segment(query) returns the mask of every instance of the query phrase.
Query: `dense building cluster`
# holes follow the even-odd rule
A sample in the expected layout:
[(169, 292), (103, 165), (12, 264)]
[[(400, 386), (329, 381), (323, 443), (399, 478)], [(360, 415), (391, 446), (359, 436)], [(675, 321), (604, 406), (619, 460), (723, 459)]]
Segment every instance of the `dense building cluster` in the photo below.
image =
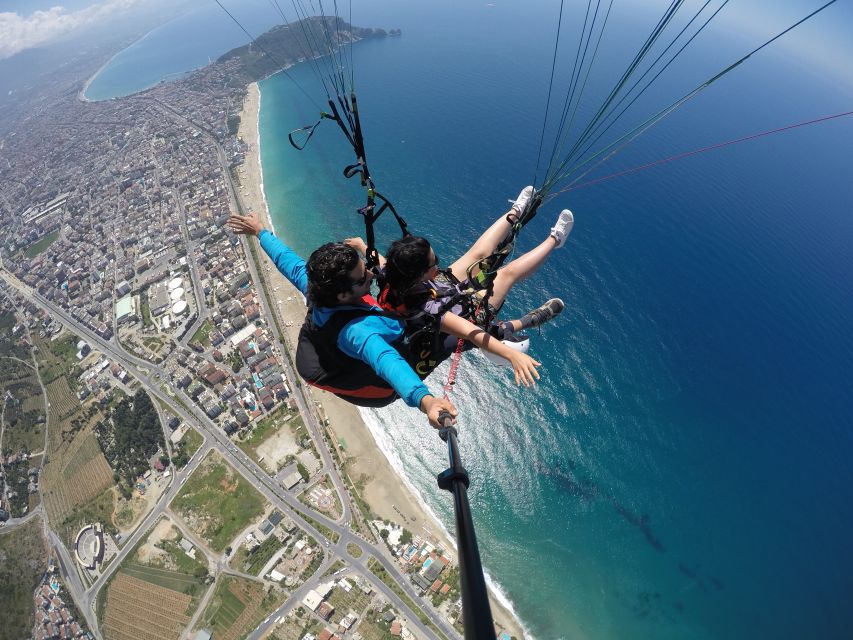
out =
[(32, 637), (37, 640), (60, 639), (64, 640), (76, 638), (94, 640), (94, 637), (77, 618), (75, 614), (74, 606), (66, 603), (66, 599), (70, 600), (65, 594), (52, 560), (50, 564), (34, 594), (35, 614), (35, 626)]

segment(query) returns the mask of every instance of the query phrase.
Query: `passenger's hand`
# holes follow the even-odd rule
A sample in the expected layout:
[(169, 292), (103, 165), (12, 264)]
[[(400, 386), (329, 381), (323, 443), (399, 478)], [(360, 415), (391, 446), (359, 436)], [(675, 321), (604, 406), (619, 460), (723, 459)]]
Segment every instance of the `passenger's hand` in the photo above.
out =
[(446, 411), (455, 419), (459, 412), (450, 400), (445, 398), (437, 398), (428, 394), (421, 400), (420, 407), (421, 411), (426, 414), (431, 425), (435, 428), (442, 428), (444, 425), (439, 422), (439, 415), (442, 411)]
[(365, 256), (368, 248), (366, 242), (360, 237), (347, 238), (349, 239), (344, 240), (344, 244), (348, 245)]
[(541, 363), (535, 360), (525, 353), (514, 351), (512, 355), (508, 357), (514, 372), (516, 384), (528, 387), (535, 384), (540, 377), (536, 367), (541, 366)]
[(225, 223), (229, 230), (236, 234), (242, 234), (258, 236), (264, 228), (257, 213), (251, 212), (247, 216), (231, 215)]

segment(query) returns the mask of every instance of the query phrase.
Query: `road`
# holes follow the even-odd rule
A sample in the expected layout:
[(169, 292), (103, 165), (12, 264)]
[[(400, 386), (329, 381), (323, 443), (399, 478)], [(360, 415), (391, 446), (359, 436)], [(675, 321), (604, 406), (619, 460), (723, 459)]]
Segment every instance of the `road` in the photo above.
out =
[[(292, 517), (302, 529), (308, 532), (328, 550), (343, 558), (369, 579), (424, 637), (435, 638), (435, 634), (420, 622), (417, 615), (388, 587), (367, 570), (367, 560), (372, 557), (376, 559), (412, 601), (420, 605), (446, 637), (456, 640), (460, 635), (428, 603), (420, 598), (408, 578), (399, 572), (395, 560), (385, 548), (366, 541), (349, 530), (352, 514), (346, 488), (324, 443), (320, 421), (315, 404), (303, 385), (297, 383), (278, 332), (271, 303), (249, 246), (249, 239), (241, 235), (246, 261), (259, 298), (262, 316), (273, 338), (273, 347), (283, 364), (289, 388), (322, 460), (322, 471), (328, 474), (341, 498), (342, 515), (336, 522), (306, 507), (282, 487), (233, 443), (224, 432), (192, 402), (187, 402), (188, 410), (172, 399), (183, 395), (171, 383), (165, 369), (127, 353), (114, 338), (106, 342), (66, 312), (21, 283), (8, 272), (1, 274), (10, 285), (28, 294), (32, 300), (107, 356), (121, 364), (138, 379), (146, 390), (168, 405), (171, 411), (205, 435), (205, 443), (190, 463), (174, 478), (170, 488), (123, 546), (121, 551), (102, 575), (81, 597), (86, 607), (91, 607), (97, 594), (127, 554), (165, 511), (169, 502), (180, 489), (181, 483), (195, 468), (210, 449), (214, 449), (250, 480), (269, 502)], [(240, 210), (226, 154), (213, 134), (161, 101), (142, 98), (155, 104), (170, 116), (176, 118), (206, 137), (216, 150), (221, 169), (225, 175), (231, 210)], [(312, 518), (338, 535), (338, 542), (334, 545), (316, 530), (304, 517)], [(194, 260), (188, 260), (193, 280), (192, 286), (198, 303), (200, 285)], [(353, 543), (365, 552), (358, 560), (348, 554), (347, 545)], [(289, 610), (285, 602), (268, 621)], [(185, 231), (185, 211), (180, 198), (176, 197), (184, 222)], [(203, 300), (199, 306), (199, 320), (207, 310)], [(307, 584), (317, 584), (322, 567)], [(188, 257), (194, 247), (188, 245)], [(326, 565), (331, 556), (327, 552)]]
[[(428, 613), (437, 627), (449, 638), (459, 638), (459, 634), (427, 603), (421, 599), (408, 579), (398, 571), (395, 561), (385, 549), (367, 542), (349, 530), (351, 514), (342, 482), (325, 447), (313, 414), (305, 410), (303, 415), (332, 478), (341, 496), (346, 516), (338, 521), (334, 521), (304, 505), (282, 487), (232, 442), (224, 432), (193, 404), (189, 403), (189, 411), (175, 401), (162, 387), (179, 397), (179, 392), (169, 381), (168, 375), (161, 367), (132, 356), (119, 347), (115, 339), (106, 341), (73, 318), (66, 312), (21, 283), (5, 270), (0, 273), (10, 286), (16, 287), (70, 330), (87, 340), (91, 345), (132, 373), (147, 391), (168, 405), (171, 411), (205, 435), (205, 443), (187, 466), (173, 477), (173, 482), (138, 528), (123, 544), (122, 549), (94, 584), (85, 592), (74, 594), (82, 607), (91, 610), (98, 592), (129, 552), (143, 537), (163, 514), (168, 504), (180, 489), (181, 483), (196, 467), (210, 449), (214, 449), (254, 484), (256, 489), (275, 507), (286, 513), (316, 540), (358, 569), (408, 620), (408, 624), (417, 629), (425, 638), (435, 638), (435, 634), (420, 622), (417, 615), (389, 588), (370, 573), (366, 566), (369, 557), (374, 557), (408, 596)], [(334, 545), (310, 524), (304, 517), (312, 518), (338, 535), (339, 541)], [(351, 542), (365, 551), (361, 558), (352, 557), (346, 549)], [(300, 408), (311, 406), (303, 396), (296, 395)], [(276, 615), (286, 612), (281, 606)], [(301, 386), (291, 385), (292, 389), (300, 390)], [(288, 370), (288, 378), (294, 375)]]

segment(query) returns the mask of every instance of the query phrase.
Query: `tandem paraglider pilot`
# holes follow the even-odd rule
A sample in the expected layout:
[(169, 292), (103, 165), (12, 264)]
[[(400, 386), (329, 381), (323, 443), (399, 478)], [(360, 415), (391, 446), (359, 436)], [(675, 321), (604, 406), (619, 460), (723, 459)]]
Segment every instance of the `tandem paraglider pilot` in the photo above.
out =
[(262, 224), (256, 213), (245, 216), (232, 215), (225, 224), (233, 233), (257, 236), (261, 246), (284, 276), (307, 297), (309, 308), (299, 336), (296, 358), (297, 371), (310, 385), (326, 390), (355, 405), (373, 407), (386, 406), (398, 398), (426, 414), (432, 426), (439, 427), (439, 412), (446, 411), (455, 418), (457, 410), (447, 398), (435, 398), (404, 357), (404, 324), (383, 312), (369, 293), (374, 273), (368, 269), (356, 250), (343, 243), (327, 243), (315, 250), (306, 262)]

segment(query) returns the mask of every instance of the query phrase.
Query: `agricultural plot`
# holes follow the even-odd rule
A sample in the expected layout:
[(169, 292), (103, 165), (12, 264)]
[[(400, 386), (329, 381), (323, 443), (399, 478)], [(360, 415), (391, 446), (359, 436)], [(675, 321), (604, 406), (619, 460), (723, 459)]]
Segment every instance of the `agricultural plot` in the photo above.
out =
[(107, 593), (105, 606), (103, 632), (106, 640), (156, 640), (171, 639), (178, 640), (184, 628), (189, 624), (191, 617), (185, 613), (189, 607), (192, 599), (189, 595), (152, 583), (125, 573), (119, 572), (110, 584)]
[(64, 377), (60, 377), (53, 380), (45, 385), (50, 406), (49, 408), (52, 420), (61, 421), (66, 419), (72, 415), (80, 406), (80, 401), (69, 385), (68, 380)]
[(200, 626), (212, 630), (212, 637), (223, 640), (237, 640), (243, 638), (255, 628), (265, 616), (275, 609), (279, 599), (274, 589), (264, 593), (264, 586), (260, 583), (226, 575), (218, 582), (216, 590), (210, 603), (203, 613)]
[[(18, 344), (16, 338), (12, 334), (13, 328), (17, 322), (17, 318), (15, 312), (4, 306), (0, 311), (0, 357), (5, 356), (11, 356), (26, 360), (29, 358), (29, 347), (22, 344)], [(0, 299), (0, 305), (5, 305), (6, 299)]]
[(198, 549), (194, 549), (193, 556), (189, 555), (178, 545), (183, 536), (169, 518), (163, 518), (157, 524), (145, 540), (137, 546), (122, 566), (120, 571), (159, 586), (175, 590), (192, 597), (191, 609), (186, 612), (191, 615), (198, 601), (207, 588), (205, 581), (208, 576), (208, 566), (206, 556)]
[(237, 534), (263, 513), (265, 506), (264, 499), (245, 478), (228, 465), (218, 453), (212, 451), (191, 476), (170, 505), (193, 530), (208, 541), (213, 550), (220, 552), (228, 546)]
[[(40, 388), (37, 383), (31, 384), (25, 382), (14, 385), (14, 389), (9, 391), (15, 394), (15, 399), (6, 402), (4, 417), (5, 427), (3, 441), (3, 451), (7, 454), (26, 452), (32, 453), (44, 450), (46, 425), (45, 418), (45, 411)], [(39, 407), (27, 409), (27, 406), (34, 396), (40, 403)]]
[(34, 412), (38, 412), (43, 415), (45, 411), (45, 400), (40, 385), (36, 384), (31, 388), (34, 392), (23, 399), (22, 404), (22, 411), (25, 413)]
[(204, 584), (200, 579), (192, 575), (137, 563), (128, 563), (122, 567), (120, 574), (131, 576), (155, 585), (179, 592), (190, 597), (186, 610), (190, 616), (198, 601), (203, 594), (205, 589)]
[(372, 595), (366, 594), (350, 580), (352, 587), (348, 593), (342, 587), (335, 587), (327, 600), (335, 609), (330, 621), (337, 625), (350, 611), (354, 611), (360, 618), (362, 613), (370, 603), (372, 599)]
[(35, 368), (12, 358), (1, 358), (0, 363), (0, 395), (5, 409), (3, 413), (5, 428), (3, 440), (3, 451), (7, 454), (40, 451), (44, 448), (45, 412), (45, 403)]
[(67, 332), (55, 340), (45, 340), (33, 335), (34, 343), (38, 350), (39, 368), (43, 383), (47, 385), (57, 379), (68, 377), (69, 372), (76, 366), (76, 346), (78, 338), (73, 334)]
[(26, 354), (24, 358), (18, 359), (7, 357), (0, 358), (0, 390), (5, 391), (6, 389), (13, 388), (15, 384), (26, 382), (38, 385), (37, 381), (35, 380), (36, 372), (32, 366), (29, 358)]
[(318, 620), (304, 613), (300, 616), (285, 616), (281, 623), (275, 627), (268, 640), (301, 640), (308, 634), (318, 637), (322, 631), (325, 625)]
[(113, 471), (103, 455), (93, 434), (78, 434), (62, 455), (56, 455), (45, 465), (43, 484), (44, 502), (51, 522), (56, 523), (63, 522), (74, 509), (86, 504), (101, 494), (113, 484)]
[(363, 640), (391, 640), (396, 637), (390, 633), (390, 623), (365, 618), (357, 628), (358, 632), (361, 636)]

